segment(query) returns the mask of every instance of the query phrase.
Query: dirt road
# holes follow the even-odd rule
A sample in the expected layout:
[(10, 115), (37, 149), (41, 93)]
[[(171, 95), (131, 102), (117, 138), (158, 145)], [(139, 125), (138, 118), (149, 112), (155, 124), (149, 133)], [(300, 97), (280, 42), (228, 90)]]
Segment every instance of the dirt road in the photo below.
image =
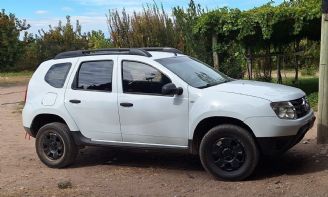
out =
[[(315, 134), (315, 128), (311, 130), (303, 141), (279, 159), (266, 159), (260, 163), (255, 173), (249, 180), (242, 182), (224, 182), (215, 180), (204, 171), (198, 159), (191, 156), (173, 153), (160, 153), (140, 151), (124, 151), (99, 148), (87, 148), (82, 150), (75, 164), (67, 169), (51, 169), (42, 164), (37, 157), (34, 147), (34, 139), (28, 140), (24, 139), (25, 134), (22, 127), (19, 105), (23, 98), (25, 85), (11, 85), (0, 86), (0, 196), (279, 196), (328, 196), (328, 147), (316, 145)], [(72, 182), (72, 188), (64, 189), (59, 189), (57, 184), (62, 181), (68, 181)]]

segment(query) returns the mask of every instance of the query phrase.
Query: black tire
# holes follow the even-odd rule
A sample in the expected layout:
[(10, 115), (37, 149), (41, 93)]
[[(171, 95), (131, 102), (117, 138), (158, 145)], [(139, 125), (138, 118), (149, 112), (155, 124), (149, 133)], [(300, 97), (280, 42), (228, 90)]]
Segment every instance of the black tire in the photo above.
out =
[(78, 153), (78, 149), (72, 137), (69, 133), (69, 128), (65, 124), (57, 122), (53, 122), (55, 123), (50, 123), (45, 125), (41, 127), (37, 134), (35, 143), (36, 147), (36, 151), (39, 158), (43, 163), (49, 167), (54, 168), (63, 168), (73, 163), (75, 160)]
[(259, 151), (257, 147), (254, 139), (252, 135), (246, 130), (238, 126), (225, 124), (217, 126), (208, 131), (203, 138), (200, 145), (200, 156), (201, 162), (204, 168), (211, 174), (215, 177), (220, 179), (232, 181), (237, 181), (245, 179), (252, 174), (259, 161)]

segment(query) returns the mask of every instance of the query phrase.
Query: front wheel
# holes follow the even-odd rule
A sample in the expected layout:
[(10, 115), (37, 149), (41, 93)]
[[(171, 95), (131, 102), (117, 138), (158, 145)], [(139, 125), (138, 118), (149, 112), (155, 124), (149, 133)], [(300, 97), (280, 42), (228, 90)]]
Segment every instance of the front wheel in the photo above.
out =
[(201, 162), (204, 168), (211, 174), (218, 178), (231, 181), (235, 181), (242, 180), (246, 178), (251, 175), (258, 163), (259, 157), (259, 152), (254, 140), (251, 134), (246, 130), (238, 126), (232, 125), (220, 125), (211, 129), (203, 138), (200, 145), (200, 156)]
[(36, 139), (36, 151), (38, 156), (41, 161), (49, 167), (54, 168), (62, 168), (67, 166), (73, 163), (78, 153), (78, 149), (72, 137), (69, 133), (69, 129), (66, 125), (61, 123), (56, 122), (47, 124), (40, 129), (37, 134)]

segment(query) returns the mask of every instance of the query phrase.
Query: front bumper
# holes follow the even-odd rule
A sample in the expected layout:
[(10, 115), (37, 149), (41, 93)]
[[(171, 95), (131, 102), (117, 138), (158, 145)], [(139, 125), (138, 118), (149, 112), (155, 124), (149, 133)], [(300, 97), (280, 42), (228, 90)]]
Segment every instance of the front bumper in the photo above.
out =
[(244, 120), (244, 123), (250, 127), (254, 134), (256, 138), (274, 137), (293, 136), (298, 134), (300, 128), (312, 120), (314, 116), (314, 113), (312, 109), (308, 114), (301, 118), (295, 120), (291, 120), (281, 119), (276, 116), (269, 116), (251, 117)]
[(262, 154), (267, 155), (274, 155), (281, 154), (288, 150), (298, 143), (303, 139), (305, 135), (312, 127), (315, 121), (316, 117), (312, 115), (312, 118), (302, 126), (301, 126), (296, 135), (289, 136), (275, 137), (262, 137), (256, 138)]

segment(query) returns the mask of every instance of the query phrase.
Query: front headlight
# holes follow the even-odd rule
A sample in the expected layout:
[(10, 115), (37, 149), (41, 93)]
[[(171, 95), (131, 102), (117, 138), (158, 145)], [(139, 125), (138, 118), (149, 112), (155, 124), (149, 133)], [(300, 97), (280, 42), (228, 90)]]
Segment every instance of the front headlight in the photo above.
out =
[(296, 119), (296, 112), (295, 108), (292, 103), (287, 101), (288, 102), (275, 102), (271, 103), (271, 106), (273, 110), (277, 115), (279, 118), (284, 119)]

